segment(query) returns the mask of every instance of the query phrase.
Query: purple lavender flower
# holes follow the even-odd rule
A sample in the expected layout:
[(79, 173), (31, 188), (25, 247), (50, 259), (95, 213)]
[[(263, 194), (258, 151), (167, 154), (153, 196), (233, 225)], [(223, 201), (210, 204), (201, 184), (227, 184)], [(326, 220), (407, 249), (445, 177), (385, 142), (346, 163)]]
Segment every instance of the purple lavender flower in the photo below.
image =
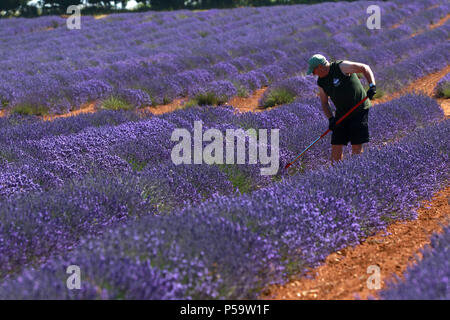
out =
[(434, 234), (431, 239), (431, 245), (422, 250), (423, 258), (417, 261), (415, 265), (408, 267), (403, 280), (398, 277), (389, 281), (386, 286), (387, 288), (380, 292), (380, 298), (392, 300), (446, 300), (450, 299), (450, 253), (449, 249), (450, 237), (450, 228), (448, 225), (441, 234)]

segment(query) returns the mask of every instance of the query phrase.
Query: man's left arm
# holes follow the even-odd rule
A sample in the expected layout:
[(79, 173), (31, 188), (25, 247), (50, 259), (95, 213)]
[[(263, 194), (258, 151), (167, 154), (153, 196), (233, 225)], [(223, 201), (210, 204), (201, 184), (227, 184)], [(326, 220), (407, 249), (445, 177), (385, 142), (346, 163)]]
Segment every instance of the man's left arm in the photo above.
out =
[(370, 87), (368, 91), (367, 90), (367, 94), (371, 100), (376, 93), (376, 85), (374, 75), (371, 69), (368, 65), (361, 63), (353, 62), (344, 60), (339, 65), (341, 71), (345, 74), (358, 73), (362, 73), (365, 77), (368, 82)]
[(343, 62), (339, 64), (341, 71), (345, 74), (358, 73), (362, 73), (365, 77), (369, 84), (376, 84), (375, 81), (374, 75), (371, 69), (368, 65), (361, 63), (353, 62), (344, 60)]

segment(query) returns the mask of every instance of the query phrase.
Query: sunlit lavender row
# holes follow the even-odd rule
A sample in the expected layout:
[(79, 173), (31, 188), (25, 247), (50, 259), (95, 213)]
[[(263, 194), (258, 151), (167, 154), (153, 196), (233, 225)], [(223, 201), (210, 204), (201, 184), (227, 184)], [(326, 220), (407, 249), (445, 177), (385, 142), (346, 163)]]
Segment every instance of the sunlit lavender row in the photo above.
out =
[[(253, 8), (243, 8), (202, 12), (144, 13), (112, 15), (103, 19), (82, 16), (82, 30), (67, 30), (64, 19), (57, 17), (40, 18), (23, 24), (20, 19), (0, 23), (2, 45), (0, 51), (4, 71), (0, 76), (0, 106), (13, 112), (41, 114), (50, 113), (63, 113), (89, 102), (106, 104), (113, 98), (130, 108), (167, 103), (178, 97), (194, 97), (206, 89), (227, 99), (234, 95), (248, 95), (253, 90), (293, 76), (305, 74), (307, 58), (319, 48), (331, 59), (350, 59), (369, 64), (376, 72), (380, 91), (389, 92), (418, 77), (442, 68), (449, 59), (448, 35), (449, 24), (428, 31), (428, 24), (438, 22), (449, 9), (445, 1), (436, 0), (406, 2), (378, 2), (382, 10), (384, 29), (371, 31), (365, 27), (367, 2), (361, 2)], [(334, 13), (338, 10), (345, 18)]]
[(443, 78), (439, 80), (436, 86), (435, 91), (436, 96), (440, 98), (449, 98), (450, 96), (450, 73), (447, 73)]
[[(285, 164), (298, 153), (302, 146), (307, 146), (314, 136), (319, 136), (326, 128), (326, 120), (320, 111), (316, 101), (310, 100), (311, 104), (301, 103), (294, 103), (263, 113), (253, 113), (235, 114), (231, 107), (196, 107), (160, 116), (150, 117), (144, 121), (139, 121), (137, 114), (105, 112), (103, 120), (100, 114), (86, 115), (49, 122), (40, 121), (11, 124), (14, 118), (2, 119), (0, 163), (2, 167), (0, 190), (0, 196), (5, 197), (16, 192), (43, 191), (59, 187), (66, 181), (96, 172), (102, 172), (111, 174), (142, 170), (146, 167), (152, 168), (159, 165), (167, 165), (171, 163), (171, 151), (175, 143), (170, 139), (174, 128), (185, 128), (191, 131), (195, 121), (202, 120), (204, 128), (227, 128), (280, 129), (280, 164)], [(426, 125), (443, 117), (443, 111), (434, 100), (425, 96), (415, 95), (407, 95), (371, 109), (369, 119), (372, 140), (372, 144), (379, 145), (393, 140), (397, 137), (417, 127)], [(300, 169), (313, 168), (328, 162), (329, 136), (306, 155)], [(261, 185), (262, 181), (256, 167), (253, 175), (244, 177), (251, 185)], [(118, 125), (114, 126), (105, 125), (98, 126), (102, 123)]]

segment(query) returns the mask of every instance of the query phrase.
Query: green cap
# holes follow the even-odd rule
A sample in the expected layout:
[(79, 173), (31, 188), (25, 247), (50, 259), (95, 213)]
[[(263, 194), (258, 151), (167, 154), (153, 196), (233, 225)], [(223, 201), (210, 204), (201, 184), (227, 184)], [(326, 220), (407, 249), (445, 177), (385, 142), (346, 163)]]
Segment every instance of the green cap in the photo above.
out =
[(326, 65), (327, 60), (326, 59), (323, 55), (319, 54), (314, 54), (308, 61), (309, 69), (308, 67), (307, 75), (310, 75), (317, 66), (321, 64), (324, 65)]

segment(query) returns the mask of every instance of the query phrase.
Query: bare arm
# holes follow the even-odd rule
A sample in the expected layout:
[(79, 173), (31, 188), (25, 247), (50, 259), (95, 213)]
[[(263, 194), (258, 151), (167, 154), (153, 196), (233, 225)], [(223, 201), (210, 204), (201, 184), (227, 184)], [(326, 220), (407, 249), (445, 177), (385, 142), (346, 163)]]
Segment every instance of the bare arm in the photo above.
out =
[(319, 87), (319, 94), (321, 102), (322, 107), (325, 115), (327, 118), (328, 119), (333, 116), (332, 111), (329, 105), (328, 101), (328, 97), (323, 88)]
[(360, 63), (348, 61), (345, 60), (339, 65), (341, 70), (344, 74), (358, 73), (362, 73), (365, 77), (369, 84), (371, 83), (376, 84), (375, 81), (374, 75), (371, 69), (368, 65)]

